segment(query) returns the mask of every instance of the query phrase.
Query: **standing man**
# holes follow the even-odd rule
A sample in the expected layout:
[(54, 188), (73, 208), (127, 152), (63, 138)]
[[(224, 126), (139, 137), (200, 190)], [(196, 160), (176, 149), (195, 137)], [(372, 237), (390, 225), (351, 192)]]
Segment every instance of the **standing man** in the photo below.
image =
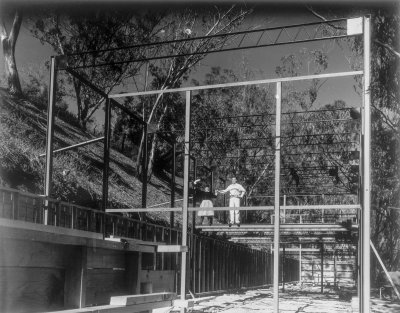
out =
[[(240, 200), (244, 195), (246, 191), (245, 190), (243, 186), (238, 183), (235, 177), (233, 177), (232, 180), (232, 184), (231, 184), (224, 190), (216, 191), (223, 194), (228, 192), (229, 190), (230, 198), (229, 203), (229, 207), (240, 207)], [(240, 228), (240, 225), (239, 210), (230, 210), (230, 216), (229, 227), (233, 226), (231, 225), (233, 224), (237, 224)]]

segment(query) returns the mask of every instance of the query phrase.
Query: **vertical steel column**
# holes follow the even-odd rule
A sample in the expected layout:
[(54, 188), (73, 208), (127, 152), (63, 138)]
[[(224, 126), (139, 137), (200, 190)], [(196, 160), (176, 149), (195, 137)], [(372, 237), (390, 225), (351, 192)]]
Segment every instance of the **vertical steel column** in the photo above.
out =
[[(197, 180), (197, 161), (194, 157), (193, 160), (193, 181)], [(193, 185), (193, 196), (192, 200), (193, 206), (194, 208), (196, 205), (196, 197), (197, 189), (195, 185)], [(195, 224), (196, 220), (196, 211), (193, 211), (192, 214), (192, 233), (194, 233)]]
[(335, 249), (334, 254), (334, 286), (335, 290), (337, 286), (337, 275), (336, 264), (337, 252)]
[(280, 237), (280, 156), (280, 149), (281, 141), (280, 143), (281, 113), (281, 93), (282, 83), (278, 82), (276, 85), (276, 107), (275, 144), (275, 192), (274, 197), (275, 201), (274, 206), (274, 213), (275, 217), (274, 226), (274, 262), (273, 269), (274, 267), (273, 288), (274, 312), (279, 313), (279, 251), (280, 243), (279, 245)]
[(323, 281), (324, 271), (323, 267), (324, 263), (324, 246), (322, 241), (321, 244), (320, 250), (321, 256), (321, 292), (322, 294), (324, 290), (323, 285)]
[[(146, 208), (147, 204), (147, 177), (148, 159), (148, 155), (147, 157), (148, 151), (148, 124), (146, 123), (144, 124), (143, 125), (143, 132), (144, 140), (143, 145), (142, 168), (142, 208)], [(141, 217), (145, 218), (146, 214), (147, 213), (141, 213), (144, 215)]]
[(364, 136), (363, 140), (364, 146), (364, 162), (363, 175), (364, 173), (363, 188), (362, 225), (361, 235), (362, 239), (361, 277), (362, 275), (361, 296), (360, 308), (362, 312), (370, 312), (370, 200), (371, 196), (370, 183), (370, 167), (371, 145), (371, 120), (370, 97), (370, 16), (363, 18), (364, 53), (364, 82), (363, 86), (364, 104)]
[(302, 245), (300, 242), (299, 247), (299, 280), (301, 286), (302, 283)]
[[(186, 91), (186, 98), (185, 121), (185, 131), (184, 154), (184, 170), (183, 193), (183, 199), (182, 222), (182, 246), (187, 246), (188, 215), (189, 189), (189, 180), (190, 146), (190, 132), (191, 110), (191, 91)], [(186, 252), (182, 252), (181, 255), (181, 296), (180, 294), (181, 300), (185, 300), (186, 286)], [(183, 308), (180, 312), (184, 312), (187, 310)]]
[[(172, 209), (175, 205), (174, 206), (175, 200), (175, 184), (176, 164), (176, 140), (174, 137), (174, 140), (172, 148), (172, 154), (173, 152), (172, 160), (171, 179), (171, 201), (171, 207)], [(170, 213), (170, 227), (173, 228), (174, 226), (174, 213), (172, 210)]]
[(283, 195), (283, 223), (286, 223), (286, 195), (287, 194)]
[[(111, 103), (110, 99), (106, 99), (105, 106), (105, 116), (104, 129), (103, 160), (104, 164), (103, 173), (102, 200), (102, 208), (104, 212), (106, 211), (108, 204), (109, 177), (109, 163), (110, 149), (111, 127)], [(105, 237), (106, 233), (106, 223), (105, 216), (103, 213), (102, 223), (102, 227), (103, 237)]]
[(285, 247), (286, 248), (285, 244), (282, 244), (282, 251), (283, 249), (282, 260), (281, 266), (282, 272), (281, 270), (282, 276), (282, 292), (285, 292), (285, 264), (286, 251)]
[[(50, 76), (48, 104), (47, 129), (46, 152), (46, 162), (45, 185), (45, 189), (44, 193), (46, 197), (51, 197), (53, 164), (53, 148), (54, 126), (54, 114), (56, 104), (57, 82), (57, 58), (54, 56), (51, 57), (50, 72)], [(48, 210), (46, 207), (44, 215), (44, 224), (47, 225), (48, 221)], [(46, 206), (49, 204), (46, 200)]]

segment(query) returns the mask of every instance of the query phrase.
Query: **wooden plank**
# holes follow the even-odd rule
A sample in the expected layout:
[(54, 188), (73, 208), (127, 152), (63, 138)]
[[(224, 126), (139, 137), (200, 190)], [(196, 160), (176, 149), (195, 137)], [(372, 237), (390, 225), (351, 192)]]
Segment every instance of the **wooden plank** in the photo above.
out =
[(153, 293), (156, 292), (174, 292), (175, 272), (174, 270), (165, 270), (163, 271), (159, 270), (155, 271), (151, 270), (140, 270), (140, 283), (152, 283), (152, 289)]
[(201, 241), (201, 264), (202, 262), (201, 271), (201, 292), (205, 292), (206, 290), (206, 243), (204, 238), (202, 238)]
[(74, 248), (67, 246), (61, 246), (49, 243), (35, 242), (19, 239), (5, 238), (1, 235), (0, 240), (0, 266), (38, 267), (63, 268), (69, 263), (68, 257)]
[(207, 240), (207, 277), (206, 276), (207, 284), (207, 291), (212, 291), (211, 286), (211, 281), (212, 275), (211, 277), (212, 271), (212, 253), (211, 240)]
[(128, 293), (132, 294), (136, 294), (140, 293), (140, 288), (139, 275), (141, 263), (140, 264), (141, 256), (141, 252), (128, 252), (125, 257), (126, 259), (126, 263), (127, 283), (127, 287)]
[(167, 243), (162, 242), (150, 241), (146, 241), (138, 239), (120, 236), (109, 236), (111, 237), (106, 237), (105, 240), (116, 242), (124, 243), (124, 241), (129, 242), (127, 243), (132, 244), (147, 245), (152, 246), (163, 245)]
[(168, 300), (166, 301), (162, 301), (151, 303), (147, 303), (131, 306), (106, 305), (89, 307), (78, 309), (67, 310), (47, 312), (48, 313), (128, 313), (145, 312), (150, 311), (154, 309), (172, 307), (174, 301)]
[(215, 255), (214, 251), (215, 245), (215, 240), (210, 240), (210, 252), (209, 250), (210, 256), (210, 291), (214, 291), (215, 289), (214, 285), (215, 271)]
[(191, 259), (192, 263), (191, 274), (191, 279), (192, 283), (191, 284), (191, 288), (193, 293), (196, 294), (196, 290), (197, 270), (197, 236), (192, 236), (191, 247)]
[(153, 253), (155, 250), (154, 246), (149, 245), (143, 241), (139, 244), (130, 244), (126, 247), (119, 242), (112, 242), (103, 240), (102, 234), (77, 230), (47, 225), (36, 224), (28, 222), (12, 220), (0, 218), (0, 238), (10, 238), (34, 241), (46, 242), (56, 244), (73, 245), (102, 248), (117, 250), (138, 251)]
[(146, 294), (134, 295), (127, 295), (121, 296), (111, 297), (110, 301), (110, 305), (115, 305), (130, 306), (139, 304), (155, 302), (171, 300), (175, 299), (176, 295), (175, 293), (169, 292), (161, 292), (159, 293)]
[(110, 297), (115, 296), (123, 295), (128, 293), (128, 285), (127, 274), (125, 269), (88, 269), (87, 272), (86, 297), (86, 305), (99, 305), (108, 304)]
[(112, 250), (101, 248), (96, 248), (92, 247), (88, 249), (88, 259), (87, 263), (88, 268), (126, 268), (126, 262), (125, 257), (126, 251), (123, 250), (119, 251)]
[(23, 221), (0, 218), (0, 227), (5, 229), (6, 228), (15, 228), (22, 229), (26, 230), (39, 231), (43, 233), (48, 233), (60, 235), (68, 235), (72, 237), (78, 237), (94, 239), (102, 239), (102, 234), (73, 229), (66, 228), (40, 224), (32, 223)]
[(192, 308), (194, 305), (194, 299), (190, 299), (184, 300), (176, 299), (178, 300), (174, 300), (173, 303), (174, 308), (177, 308), (181, 310), (182, 313), (182, 311), (187, 312), (188, 307), (189, 308)]
[[(165, 270), (166, 269), (165, 266), (165, 254), (162, 254), (161, 257), (161, 270)], [(162, 232), (161, 236), (161, 240), (165, 245), (165, 231), (166, 231), (164, 227), (163, 227), (161, 231)]]
[(155, 251), (162, 253), (182, 252), (187, 252), (189, 251), (188, 246), (174, 245), (159, 245), (161, 246), (157, 246), (157, 250)]
[(196, 293), (201, 293), (201, 283), (202, 275), (201, 277), (202, 271), (202, 255), (201, 246), (202, 248), (201, 240), (198, 236), (197, 239), (197, 256), (196, 254), (197, 260), (197, 273), (196, 277), (197, 281), (197, 288)]
[(223, 252), (224, 250), (223, 257), (223, 263), (222, 261), (223, 267), (223, 277), (224, 275), (223, 282), (224, 284), (223, 289), (228, 289), (228, 254), (227, 247), (228, 247), (226, 243), (223, 244), (224, 247)]
[(56, 268), (24, 267), (0, 267), (0, 292), (1, 296), (0, 307), (0, 312), (44, 312), (50, 309), (54, 309), (61, 310), (64, 306), (64, 289), (65, 273), (63, 269)]
[(87, 248), (79, 246), (80, 247), (75, 247), (74, 252), (69, 255), (68, 260), (68, 266), (66, 267), (65, 280), (65, 284), (64, 301), (65, 307), (76, 307), (80, 308), (85, 307), (86, 303), (86, 295), (87, 273)]
[(232, 261), (233, 269), (232, 273), (233, 277), (233, 282), (234, 288), (237, 288), (238, 286), (237, 282), (238, 276), (238, 272), (237, 267), (238, 269), (237, 258), (237, 247), (235, 246), (232, 247), (233, 253), (233, 257)]

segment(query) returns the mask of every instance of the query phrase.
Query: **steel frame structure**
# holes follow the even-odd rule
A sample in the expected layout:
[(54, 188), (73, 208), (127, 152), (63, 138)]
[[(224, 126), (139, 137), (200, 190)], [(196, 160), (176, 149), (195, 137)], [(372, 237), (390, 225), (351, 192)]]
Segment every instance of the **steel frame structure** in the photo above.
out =
[[(280, 172), (281, 168), (280, 159), (281, 134), (280, 129), (281, 123), (281, 109), (282, 83), (305, 80), (363, 75), (362, 138), (362, 166), (363, 172), (362, 181), (361, 222), (361, 244), (360, 263), (361, 267), (359, 284), (360, 302), (360, 308), (362, 312), (370, 312), (370, 204), (370, 143), (371, 139), (370, 100), (370, 16), (365, 16), (362, 20), (362, 31), (346, 33), (346, 27), (341, 26), (348, 19), (343, 19), (258, 30), (226, 34), (224, 43), (228, 42), (232, 45), (215, 46), (212, 50), (196, 52), (202, 54), (272, 46), (277, 45), (350, 37), (362, 34), (364, 43), (364, 67), (362, 71), (353, 71), (325, 74), (270, 79), (203, 86), (151, 91), (133, 92), (118, 94), (106, 94), (87, 80), (75, 70), (82, 67), (71, 67), (65, 66), (64, 60), (69, 57), (79, 57), (80, 53), (73, 55), (51, 57), (46, 157), (45, 196), (51, 196), (51, 182), (53, 158), (54, 111), (56, 99), (56, 70), (65, 70), (101, 95), (106, 99), (106, 110), (104, 144), (103, 201), (103, 207), (106, 211), (107, 204), (108, 182), (108, 169), (110, 146), (110, 130), (111, 106), (113, 105), (135, 118), (143, 127), (144, 134), (147, 134), (147, 124), (141, 118), (114, 100), (117, 98), (180, 92), (184, 92), (186, 101), (184, 139), (184, 181), (182, 215), (182, 239), (181, 246), (187, 246), (188, 238), (189, 184), (190, 143), (191, 98), (194, 91), (210, 89), (265, 84), (276, 84), (275, 155), (275, 178), (274, 211), (277, 217), (280, 213)], [(176, 57), (179, 55), (156, 55), (162, 45), (173, 44), (177, 41), (120, 48), (143, 49), (147, 52), (142, 59), (126, 60), (109, 64), (137, 62)], [(279, 253), (274, 253), (274, 277), (273, 281), (274, 311), (279, 313), (279, 287), (278, 283), (279, 263)], [(182, 248), (181, 257), (181, 299), (185, 301), (187, 252)], [(274, 251), (280, 251), (280, 219), (275, 219), (274, 228)], [(256, 43), (244, 44), (251, 34), (257, 34)], [(318, 26), (314, 34), (310, 34), (305, 28)], [(109, 65), (100, 63), (92, 63), (91, 67)], [(183, 40), (193, 41), (201, 39), (201, 37)], [(263, 37), (268, 37), (268, 42), (263, 42)], [(147, 192), (143, 186), (143, 195)], [(93, 53), (99, 51), (90, 51), (85, 53)], [(217, 36), (210, 36), (211, 40)], [(282, 39), (284, 34), (286, 40)]]

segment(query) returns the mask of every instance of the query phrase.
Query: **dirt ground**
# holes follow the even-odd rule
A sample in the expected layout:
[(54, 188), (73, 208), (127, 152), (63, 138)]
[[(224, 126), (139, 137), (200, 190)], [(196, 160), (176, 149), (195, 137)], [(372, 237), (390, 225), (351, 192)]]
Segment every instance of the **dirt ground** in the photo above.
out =
[[(339, 299), (339, 295), (332, 290), (328, 290), (323, 294), (320, 293), (320, 287), (314, 287), (300, 288), (297, 286), (287, 286), (285, 292), (280, 294), (280, 300), (279, 307), (281, 313), (298, 313), (302, 312), (327, 313), (351, 313), (352, 309), (350, 297), (351, 291), (347, 296), (348, 299)], [(205, 312), (214, 313), (218, 312), (233, 313), (273, 312), (273, 300), (271, 288), (251, 290), (234, 293), (220, 295), (210, 299), (196, 303), (189, 311), (194, 313)], [(391, 313), (400, 312), (400, 303), (398, 303), (372, 298), (372, 313)]]

